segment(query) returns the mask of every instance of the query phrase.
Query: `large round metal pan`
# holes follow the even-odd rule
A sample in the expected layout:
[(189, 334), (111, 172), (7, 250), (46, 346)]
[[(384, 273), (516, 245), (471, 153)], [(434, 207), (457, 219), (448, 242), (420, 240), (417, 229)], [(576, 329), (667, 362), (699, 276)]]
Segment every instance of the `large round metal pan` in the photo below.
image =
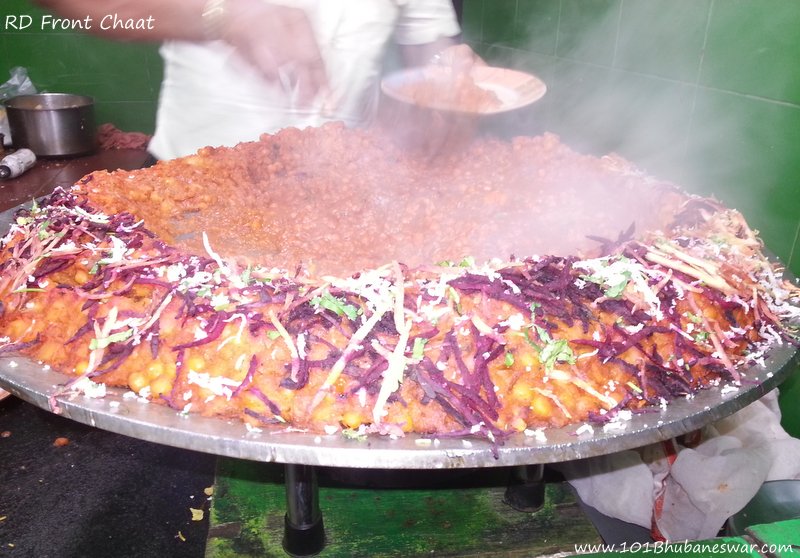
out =
[[(503, 466), (560, 462), (607, 454), (679, 436), (727, 416), (761, 397), (781, 383), (800, 364), (795, 346), (774, 346), (765, 365), (742, 370), (743, 384), (736, 388), (721, 386), (710, 388), (686, 398), (678, 398), (663, 408), (657, 407), (634, 414), (629, 421), (616, 423), (613, 428), (582, 423), (556, 429), (547, 429), (534, 435), (516, 434), (501, 444), (482, 439), (428, 438), (414, 434), (399, 438), (372, 436), (361, 439), (348, 439), (337, 433), (329, 435), (282, 429), (249, 430), (239, 421), (180, 414), (165, 406), (143, 401), (122, 390), (110, 388), (104, 398), (91, 398), (81, 394), (68, 394), (53, 398), (68, 377), (24, 357), (0, 356), (0, 387), (33, 404), (79, 422), (114, 432), (157, 443), (224, 456), (265, 462), (358, 468), (443, 469)], [(0, 231), (6, 231), (14, 210), (0, 214)]]
[[(727, 416), (771, 391), (799, 364), (795, 348), (782, 346), (774, 349), (765, 367), (755, 367), (743, 372), (743, 385), (737, 388), (714, 387), (685, 398), (678, 398), (665, 407), (645, 410), (609, 430), (596, 424), (590, 428), (583, 423), (543, 431), (538, 435), (516, 434), (501, 445), (482, 439), (429, 439), (414, 434), (395, 439), (370, 435), (364, 439), (348, 439), (337, 433), (329, 435), (281, 429), (250, 431), (239, 421), (180, 414), (170, 408), (125, 396), (124, 390), (110, 389), (104, 398), (91, 398), (79, 393), (57, 397), (56, 404), (61, 415), (86, 424), (148, 441), (225, 456), (267, 462), (359, 468), (439, 469), (501, 466), (560, 462), (601, 455), (637, 447), (681, 435)], [(50, 397), (68, 377), (27, 359), (3, 356), (0, 360), (0, 387), (37, 406), (52, 410)]]

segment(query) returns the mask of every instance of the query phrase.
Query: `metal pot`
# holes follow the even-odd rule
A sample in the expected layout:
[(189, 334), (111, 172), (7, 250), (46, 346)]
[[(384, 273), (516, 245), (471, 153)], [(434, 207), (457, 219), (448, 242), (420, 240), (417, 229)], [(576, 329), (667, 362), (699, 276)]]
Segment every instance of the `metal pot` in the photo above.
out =
[(12, 142), (16, 148), (28, 147), (38, 156), (70, 156), (91, 153), (96, 149), (96, 130), (94, 114), (94, 99), (89, 96), (59, 93), (44, 93), (17, 96), (7, 100), (5, 104)]

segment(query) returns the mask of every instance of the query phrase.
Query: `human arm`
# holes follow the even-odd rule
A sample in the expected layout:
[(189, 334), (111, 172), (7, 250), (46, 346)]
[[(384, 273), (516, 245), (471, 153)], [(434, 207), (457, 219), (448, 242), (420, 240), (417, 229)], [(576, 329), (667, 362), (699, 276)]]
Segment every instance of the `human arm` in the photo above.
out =
[[(461, 41), (461, 32), (451, 0), (407, 0), (396, 35), (403, 63), (407, 67), (438, 66), (431, 69), (434, 75), (439, 76), (437, 88), (445, 99), (459, 89), (459, 84), (468, 77), (473, 67), (486, 64), (470, 47)], [(394, 133), (402, 144), (417, 148), (426, 155), (431, 156), (463, 146), (476, 132), (475, 120), (472, 115), (455, 111), (428, 109), (424, 103), (398, 103), (388, 100), (385, 104), (382, 118), (391, 124)]]
[(291, 71), (291, 79), (300, 89), (302, 98), (309, 98), (328, 84), (325, 68), (312, 26), (303, 10), (256, 0), (169, 0), (115, 0), (101, 2), (97, 0), (36, 0), (41, 6), (63, 17), (82, 19), (89, 17), (95, 22), (110, 14), (116, 14), (120, 20), (149, 20), (153, 24), (137, 29), (120, 28), (101, 30), (96, 26), (89, 30), (107, 38), (136, 41), (162, 41), (166, 40), (203, 41), (215, 39), (226, 41), (246, 60), (271, 81), (279, 81), (285, 77), (282, 73)]
[(441, 53), (450, 48), (458, 46), (459, 42), (456, 35), (455, 37), (441, 37), (433, 41), (422, 44), (412, 44), (400, 45), (402, 60), (405, 66), (410, 67), (415, 67), (427, 65), (436, 59)]
[(399, 46), (403, 63), (408, 67), (418, 67), (433, 63), (469, 69), (473, 64), (483, 64), (482, 60), (461, 40), (461, 31), (453, 0), (407, 0), (403, 4), (396, 30), (395, 38)]

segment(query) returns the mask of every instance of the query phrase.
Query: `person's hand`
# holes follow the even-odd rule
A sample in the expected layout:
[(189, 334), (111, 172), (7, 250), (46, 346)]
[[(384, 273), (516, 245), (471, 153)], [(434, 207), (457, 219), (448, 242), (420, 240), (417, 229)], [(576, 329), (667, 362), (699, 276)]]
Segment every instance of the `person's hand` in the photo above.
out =
[(463, 73), (468, 73), (475, 66), (486, 66), (486, 62), (480, 57), (466, 44), (456, 44), (443, 49), (431, 58), (429, 64), (451, 68), (456, 74)]
[[(475, 137), (478, 126), (478, 116), (467, 111), (432, 110), (426, 117), (426, 132), (424, 142), (420, 143), (423, 150), (429, 157), (435, 157), (462, 149)], [(464, 94), (463, 88), (468, 88), (472, 83), (470, 73), (475, 66), (486, 66), (486, 62), (480, 57), (466, 44), (455, 44), (442, 50), (432, 58), (429, 64), (449, 69), (450, 85), (441, 87), (443, 98), (439, 99), (445, 105), (452, 101), (457, 108), (460, 104), (459, 100)]]
[(258, 0), (229, 0), (226, 4), (225, 23), (220, 37), (233, 46), (241, 56), (258, 70), (267, 80), (277, 83), (291, 96), (294, 103), (307, 104), (321, 91), (327, 89), (327, 77), (326, 70), (313, 29), (305, 12), (301, 9), (271, 4)]
[[(405, 45), (402, 50), (405, 62), (409, 67), (420, 68), (424, 76), (427, 67), (434, 79), (426, 80), (411, 86), (412, 90), (405, 95), (411, 99), (405, 102), (386, 97), (382, 100), (380, 124), (400, 146), (416, 152), (427, 159), (442, 156), (462, 149), (471, 142), (477, 132), (480, 116), (476, 111), (464, 110), (459, 105), (459, 97), (463, 92), (463, 87), (471, 83), (470, 71), (477, 66), (487, 65), (468, 45), (455, 43), (450, 39), (443, 39), (427, 45)], [(442, 108), (451, 105), (451, 109)]]

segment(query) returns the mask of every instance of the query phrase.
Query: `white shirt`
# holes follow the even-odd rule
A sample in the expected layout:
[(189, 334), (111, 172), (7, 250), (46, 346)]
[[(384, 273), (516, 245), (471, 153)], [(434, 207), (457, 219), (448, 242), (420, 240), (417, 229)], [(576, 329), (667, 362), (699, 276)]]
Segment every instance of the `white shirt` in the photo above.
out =
[(161, 54), (164, 60), (164, 78), (161, 88), (155, 134), (149, 146), (150, 152), (160, 160), (188, 155), (205, 146), (234, 145), (238, 142), (256, 140), (262, 133), (272, 133), (283, 128), (317, 126), (329, 121), (342, 121), (351, 126), (367, 124), (374, 116), (379, 93), (378, 87), (382, 64), (387, 47), (392, 40), (402, 45), (427, 44), (443, 37), (453, 37), (460, 32), (451, 0), (285, 0), (279, 3), (305, 9), (315, 32), (328, 75), (329, 90), (320, 94), (314, 102), (301, 108), (294, 103), (291, 93), (279, 84), (266, 81), (226, 43), (219, 41), (200, 43), (170, 41), (161, 46)]

